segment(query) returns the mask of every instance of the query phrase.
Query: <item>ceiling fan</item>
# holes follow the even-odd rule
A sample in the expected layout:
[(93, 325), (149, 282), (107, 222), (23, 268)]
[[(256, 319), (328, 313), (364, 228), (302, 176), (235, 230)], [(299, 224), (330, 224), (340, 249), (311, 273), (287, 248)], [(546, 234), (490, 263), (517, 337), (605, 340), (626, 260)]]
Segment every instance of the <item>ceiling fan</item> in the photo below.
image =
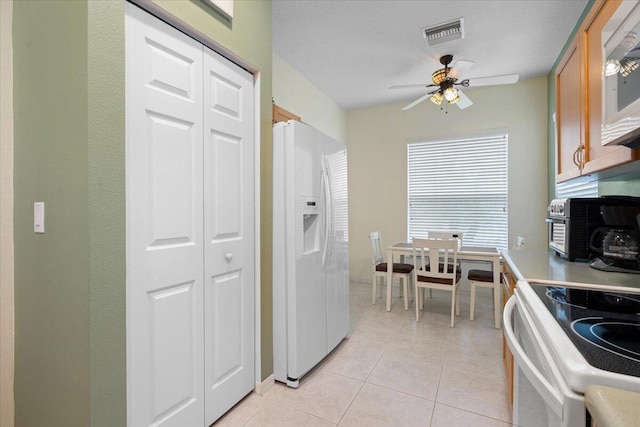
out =
[(508, 75), (485, 77), (466, 79), (459, 81), (457, 77), (461, 73), (471, 68), (474, 63), (470, 61), (458, 60), (453, 68), (449, 66), (453, 60), (453, 55), (445, 55), (440, 58), (440, 63), (445, 67), (435, 71), (432, 75), (433, 84), (422, 84), (400, 85), (392, 86), (388, 89), (397, 89), (422, 87), (429, 88), (434, 87), (435, 89), (422, 96), (403, 108), (402, 110), (407, 110), (415, 106), (428, 98), (437, 105), (441, 105), (444, 100), (448, 104), (455, 104), (461, 109), (467, 108), (473, 104), (471, 100), (461, 91), (459, 87), (475, 87), (516, 83), (518, 80), (518, 75)]

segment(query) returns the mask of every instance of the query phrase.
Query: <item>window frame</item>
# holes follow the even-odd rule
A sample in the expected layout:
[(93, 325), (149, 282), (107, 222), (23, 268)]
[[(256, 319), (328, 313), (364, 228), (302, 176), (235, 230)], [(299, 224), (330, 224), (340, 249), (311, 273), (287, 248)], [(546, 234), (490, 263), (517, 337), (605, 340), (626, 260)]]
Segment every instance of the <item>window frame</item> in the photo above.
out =
[[(493, 129), (435, 139), (422, 138), (407, 142), (407, 236), (410, 242), (413, 234), (417, 237), (429, 230), (452, 231), (463, 233), (464, 237), (463, 244), (473, 246), (490, 246), (504, 249), (508, 249), (508, 207), (509, 167), (508, 156), (509, 134), (508, 129)], [(473, 205), (474, 195), (481, 195), (480, 200), (493, 198), (494, 202), (488, 202), (485, 206), (485, 214), (479, 209), (478, 215), (485, 218), (477, 226), (464, 218), (464, 208), (453, 209), (452, 218), (449, 225), (445, 225), (445, 221), (419, 225), (412, 218), (416, 213), (416, 192), (423, 191), (431, 184), (437, 195), (430, 198), (445, 208), (447, 204), (451, 207)], [(439, 155), (433, 167), (434, 184), (424, 183), (429, 179), (415, 168), (415, 163), (420, 162), (421, 158), (432, 154)], [(467, 168), (471, 164), (479, 164), (487, 166), (474, 169), (482, 172), (488, 178), (474, 190), (474, 179), (477, 183), (477, 174), (470, 174)], [(499, 212), (500, 220), (497, 231), (483, 232), (478, 231), (489, 225), (485, 230), (493, 229), (495, 225), (494, 216), (489, 216), (491, 209)], [(450, 177), (457, 172), (462, 186), (451, 190)], [(447, 191), (455, 193), (464, 192), (465, 197), (457, 197), (461, 202), (451, 203)], [(423, 175), (425, 181), (417, 185), (412, 174)], [(488, 145), (487, 150), (476, 149), (482, 142)], [(495, 166), (499, 166), (503, 172), (495, 173)], [(452, 164), (452, 170), (445, 169), (448, 162)], [(438, 183), (444, 185), (445, 189), (437, 188)], [(437, 217), (437, 212), (433, 212), (432, 217)], [(424, 153), (417, 153), (422, 148)], [(481, 155), (480, 161), (476, 155)]]

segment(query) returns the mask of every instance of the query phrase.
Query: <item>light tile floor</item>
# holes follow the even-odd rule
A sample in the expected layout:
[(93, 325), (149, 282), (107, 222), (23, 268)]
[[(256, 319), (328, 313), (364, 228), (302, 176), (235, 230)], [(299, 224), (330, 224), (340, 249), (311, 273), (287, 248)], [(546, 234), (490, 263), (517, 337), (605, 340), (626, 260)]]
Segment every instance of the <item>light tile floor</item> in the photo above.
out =
[(501, 331), (494, 329), (491, 290), (484, 288), (478, 289), (475, 321), (469, 321), (469, 286), (461, 287), (461, 311), (454, 328), (450, 328), (450, 293), (434, 290), (432, 299), (427, 299), (419, 322), (415, 322), (415, 306), (411, 304), (409, 311), (405, 311), (395, 285), (392, 312), (386, 312), (383, 297), (379, 298), (376, 305), (371, 305), (371, 284), (352, 281), (350, 288), (352, 334), (336, 350), (301, 380), (299, 388), (292, 389), (278, 383), (261, 396), (251, 393), (213, 425), (218, 427), (253, 426), (257, 427), (318, 426), (370, 427), (405, 426), (417, 427), (464, 426), (487, 427), (511, 425), (501, 355)]

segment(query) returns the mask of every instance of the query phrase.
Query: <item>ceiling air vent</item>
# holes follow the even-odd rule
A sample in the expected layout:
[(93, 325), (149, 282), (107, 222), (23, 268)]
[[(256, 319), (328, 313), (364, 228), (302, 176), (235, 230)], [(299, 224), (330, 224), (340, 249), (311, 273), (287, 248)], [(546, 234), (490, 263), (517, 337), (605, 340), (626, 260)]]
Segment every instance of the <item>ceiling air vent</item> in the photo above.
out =
[(463, 26), (463, 18), (460, 18), (453, 21), (440, 24), (422, 29), (422, 33), (425, 40), (428, 45), (431, 46), (462, 38), (464, 37)]

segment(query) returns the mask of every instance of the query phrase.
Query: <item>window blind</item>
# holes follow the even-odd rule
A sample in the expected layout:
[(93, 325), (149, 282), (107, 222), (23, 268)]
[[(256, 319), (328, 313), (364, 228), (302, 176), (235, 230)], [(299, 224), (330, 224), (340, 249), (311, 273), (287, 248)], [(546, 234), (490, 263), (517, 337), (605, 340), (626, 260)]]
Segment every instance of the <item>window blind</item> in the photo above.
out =
[(490, 246), (505, 250), (508, 246), (508, 167), (507, 156), (508, 136), (506, 132), (465, 138), (408, 143), (408, 238), (425, 236), (428, 230), (441, 230), (463, 232), (463, 245)]
[(598, 182), (594, 180), (595, 181), (581, 182), (577, 182), (567, 181), (556, 184), (556, 198), (579, 197), (598, 197)]
[(349, 241), (348, 230), (348, 186), (347, 163), (347, 157), (344, 151), (340, 151), (327, 157), (328, 169), (330, 175), (331, 185), (333, 192), (334, 233), (339, 240)]

